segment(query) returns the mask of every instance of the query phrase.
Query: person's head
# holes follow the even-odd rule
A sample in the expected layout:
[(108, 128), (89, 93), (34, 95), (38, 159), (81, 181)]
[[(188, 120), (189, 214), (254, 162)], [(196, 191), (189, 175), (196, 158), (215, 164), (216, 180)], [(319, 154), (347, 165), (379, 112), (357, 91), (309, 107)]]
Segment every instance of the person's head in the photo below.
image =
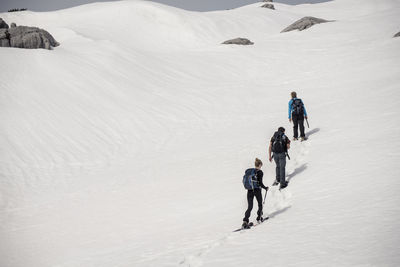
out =
[(285, 128), (284, 127), (280, 127), (279, 126), (278, 131), (284, 133), (285, 132)]
[(257, 158), (255, 160), (255, 166), (258, 170), (259, 169), (261, 168), (263, 164), (261, 160)]
[(292, 93), (291, 91), (291, 97), (293, 98), (297, 98), (297, 94), (294, 90)]

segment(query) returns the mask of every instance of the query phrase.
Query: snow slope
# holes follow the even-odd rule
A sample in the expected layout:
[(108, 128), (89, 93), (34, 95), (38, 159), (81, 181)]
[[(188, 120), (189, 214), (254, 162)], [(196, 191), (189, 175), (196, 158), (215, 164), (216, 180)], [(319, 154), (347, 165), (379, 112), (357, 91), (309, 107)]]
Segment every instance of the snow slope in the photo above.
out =
[[(0, 14), (5, 22), (44, 27), (62, 44), (52, 51), (0, 48), (0, 162), (0, 267), (29, 266), (284, 266), (398, 266), (400, 239), (397, 227), (400, 216), (400, 171), (395, 167), (400, 158), (399, 124), (400, 78), (400, 40), (392, 37), (399, 29), (400, 2), (396, 0), (337, 0), (321, 4), (292, 6), (275, 3), (276, 10), (262, 9), (256, 4), (232, 10), (203, 13), (191, 12), (145, 1), (127, 1), (91, 4), (55, 12), (21, 12)], [(241, 179), (245, 169), (252, 166), (255, 156), (263, 160), (266, 185), (274, 181), (274, 164), (267, 162), (266, 150), (270, 136), (281, 125), (292, 135), (291, 126), (287, 120), (287, 101), (292, 90), (296, 90), (305, 103), (309, 114), (308, 142), (292, 144), (287, 170), (290, 187), (283, 193), (271, 188), (264, 211), (272, 216), (271, 220), (247, 232), (231, 233), (240, 226), (247, 203)], [(281, 30), (306, 14), (336, 21), (315, 26), (305, 31), (280, 34)], [(226, 46), (219, 43), (235, 37), (246, 37), (256, 43), (252, 46)]]

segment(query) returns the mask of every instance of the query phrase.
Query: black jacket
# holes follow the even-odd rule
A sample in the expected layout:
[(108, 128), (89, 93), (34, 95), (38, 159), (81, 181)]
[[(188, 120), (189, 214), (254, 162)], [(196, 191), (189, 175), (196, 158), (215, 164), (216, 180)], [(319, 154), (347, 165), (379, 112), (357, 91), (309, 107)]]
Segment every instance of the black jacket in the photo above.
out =
[(268, 186), (267, 188), (263, 183), (263, 171), (261, 170), (257, 170), (256, 172), (256, 176), (258, 183), (260, 187), (266, 189), (264, 190), (268, 190)]

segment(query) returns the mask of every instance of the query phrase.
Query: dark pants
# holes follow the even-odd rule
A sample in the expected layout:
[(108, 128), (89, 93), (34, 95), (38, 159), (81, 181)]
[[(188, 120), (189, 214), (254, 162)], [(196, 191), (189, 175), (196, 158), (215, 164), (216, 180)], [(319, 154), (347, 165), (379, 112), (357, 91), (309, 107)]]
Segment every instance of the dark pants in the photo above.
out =
[(261, 188), (259, 188), (252, 190), (248, 190), (247, 195), (248, 207), (245, 213), (245, 217), (244, 217), (243, 221), (249, 222), (249, 218), (253, 207), (253, 202), (254, 196), (256, 197), (258, 204), (257, 219), (259, 219), (261, 218), (263, 213), (262, 210), (263, 209), (262, 198)]
[(283, 153), (274, 153), (274, 160), (276, 164), (276, 181), (278, 181), (281, 185), (282, 186), (286, 184), (285, 177), (286, 158), (286, 156), (285, 152)]
[(292, 115), (293, 125), (294, 125), (293, 128), (294, 135), (293, 136), (294, 138), (298, 138), (298, 129), (300, 126), (300, 137), (305, 137), (304, 126), (304, 116), (298, 116)]

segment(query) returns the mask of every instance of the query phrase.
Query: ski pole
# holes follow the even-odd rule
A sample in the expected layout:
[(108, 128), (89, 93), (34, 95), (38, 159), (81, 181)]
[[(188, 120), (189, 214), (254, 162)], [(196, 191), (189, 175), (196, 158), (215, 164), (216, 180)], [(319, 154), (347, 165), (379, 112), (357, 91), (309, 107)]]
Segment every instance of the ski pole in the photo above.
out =
[(263, 205), (265, 204), (265, 200), (267, 195), (267, 191), (269, 190), (266, 190), (264, 198)]
[(310, 127), (309, 126), (308, 119), (306, 117), (306, 122), (309, 129)]

